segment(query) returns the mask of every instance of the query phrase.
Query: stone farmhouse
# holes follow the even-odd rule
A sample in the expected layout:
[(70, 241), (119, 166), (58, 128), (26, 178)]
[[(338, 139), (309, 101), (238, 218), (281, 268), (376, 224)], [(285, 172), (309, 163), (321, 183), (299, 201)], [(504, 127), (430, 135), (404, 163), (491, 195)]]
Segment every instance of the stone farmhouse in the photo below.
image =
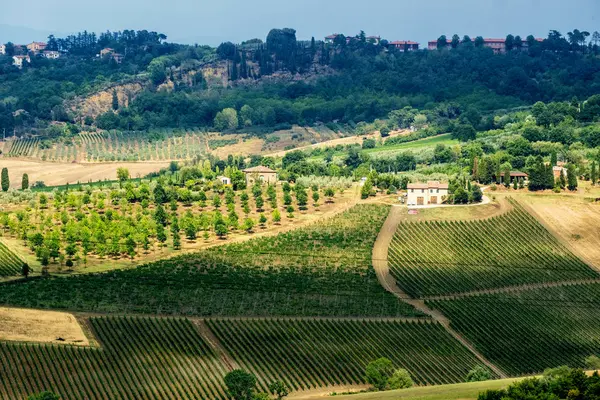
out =
[(277, 172), (267, 167), (263, 166), (257, 166), (243, 170), (246, 177), (246, 181), (248, 186), (252, 185), (256, 182), (271, 184), (276, 184), (278, 179), (277, 176)]
[(426, 183), (409, 183), (407, 186), (407, 206), (417, 206), (435, 204), (442, 204), (445, 199), (448, 195), (448, 184), (437, 181), (429, 181)]

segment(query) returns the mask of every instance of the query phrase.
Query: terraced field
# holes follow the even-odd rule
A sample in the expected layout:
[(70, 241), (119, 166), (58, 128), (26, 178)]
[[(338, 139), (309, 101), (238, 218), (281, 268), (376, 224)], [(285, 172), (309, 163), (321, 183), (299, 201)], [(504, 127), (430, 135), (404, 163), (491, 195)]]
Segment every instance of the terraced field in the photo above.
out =
[(475, 296), (446, 301), (431, 301), (429, 305), (442, 311), (451, 321), (451, 325), (467, 337), (489, 359), (508, 373), (518, 375), (540, 372), (546, 368), (567, 365), (574, 367), (584, 367), (584, 359), (592, 354), (600, 355), (600, 283), (588, 284), (526, 290), (520, 292)]
[(574, 255), (533, 217), (514, 201), (512, 210), (502, 215), (483, 220), (467, 221), (430, 221), (400, 224), (389, 250), (390, 268), (400, 287), (413, 297), (446, 295), (529, 284), (599, 278), (598, 274)]
[(100, 348), (51, 345), (0, 343), (0, 362), (3, 378), (0, 382), (0, 397), (8, 399), (24, 398), (28, 394), (43, 390), (52, 390), (64, 399), (226, 399), (222, 379), (231, 367), (223, 360), (230, 357), (233, 364), (238, 364), (255, 373), (263, 390), (275, 379), (281, 379), (294, 388), (313, 388), (341, 384), (364, 384), (364, 368), (370, 360), (385, 356), (393, 360), (396, 366), (408, 368), (415, 380), (422, 384), (461, 382), (469, 370), (479, 363), (437, 324), (428, 322), (305, 320), (207, 320), (208, 327), (221, 342), (230, 355), (220, 354), (189, 319), (94, 317), (88, 321), (100, 343)]

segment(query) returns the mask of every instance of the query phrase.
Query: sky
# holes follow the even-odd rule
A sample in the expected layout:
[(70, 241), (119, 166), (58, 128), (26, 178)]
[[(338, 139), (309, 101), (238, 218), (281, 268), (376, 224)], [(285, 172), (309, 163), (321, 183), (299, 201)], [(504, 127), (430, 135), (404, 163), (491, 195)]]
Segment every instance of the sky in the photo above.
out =
[(298, 39), (322, 38), (331, 33), (354, 35), (363, 30), (369, 35), (379, 35), (389, 40), (415, 40), (423, 44), (444, 34), (449, 36), (453, 34), (490, 37), (504, 37), (509, 33), (525, 37), (530, 34), (539, 37), (546, 37), (549, 30), (554, 29), (564, 34), (574, 29), (600, 32), (600, 0), (381, 0), (375, 1), (359, 0), (210, 0), (25, 0), (9, 1), (2, 5), (0, 15), (0, 44), (9, 41), (20, 43), (35, 40), (44, 40), (49, 33), (63, 35), (84, 30), (99, 32), (108, 30), (145, 29), (165, 33), (171, 42), (217, 45), (223, 41), (237, 42), (256, 37), (264, 39), (270, 29), (288, 27), (296, 29)]

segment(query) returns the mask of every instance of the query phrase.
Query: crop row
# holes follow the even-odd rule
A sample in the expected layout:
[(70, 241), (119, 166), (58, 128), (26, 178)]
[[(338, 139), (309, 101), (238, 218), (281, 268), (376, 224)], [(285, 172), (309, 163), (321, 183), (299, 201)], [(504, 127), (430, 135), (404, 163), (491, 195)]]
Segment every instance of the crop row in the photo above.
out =
[(390, 269), (401, 287), (413, 297), (442, 295), (517, 285), (594, 278), (598, 275), (564, 246), (533, 217), (514, 201), (512, 210), (502, 215), (484, 220), (466, 221), (443, 221), (404, 223), (400, 225), (389, 249)]
[(12, 144), (8, 152), (8, 156), (17, 157), (23, 157), (30, 156), (32, 152), (37, 146), (39, 142), (39, 139), (29, 139), (19, 138), (11, 142)]
[[(421, 384), (460, 382), (479, 361), (437, 323), (419, 322), (340, 320), (213, 320), (192, 322), (186, 319), (123, 317), (93, 317), (88, 320), (101, 348), (0, 342), (0, 397), (8, 399), (23, 398), (32, 393), (47, 390), (60, 394), (63, 399), (226, 399), (223, 376), (237, 364), (255, 374), (263, 391), (270, 382), (279, 379), (295, 389), (364, 383), (364, 370), (369, 361), (382, 357), (390, 358), (396, 367), (408, 369), (415, 381)], [(209, 341), (199, 332), (209, 332), (219, 340), (226, 353)], [(206, 324), (205, 329), (199, 329), (197, 325)]]
[(16, 254), (7, 247), (4, 243), (0, 242), (0, 277), (14, 276), (20, 273), (23, 262)]
[(585, 367), (585, 357), (600, 354), (600, 284), (584, 284), (578, 285), (545, 288), (513, 293), (475, 296), (446, 301), (427, 302), (433, 307), (440, 309), (452, 322), (452, 326), (463, 334), (492, 362), (512, 375), (531, 374), (543, 371), (546, 368), (568, 365), (572, 367)]

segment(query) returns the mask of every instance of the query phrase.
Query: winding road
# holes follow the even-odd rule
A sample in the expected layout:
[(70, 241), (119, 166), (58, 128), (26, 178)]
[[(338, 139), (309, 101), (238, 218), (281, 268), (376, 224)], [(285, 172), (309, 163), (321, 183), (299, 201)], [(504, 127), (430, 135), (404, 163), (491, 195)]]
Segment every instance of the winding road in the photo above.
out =
[(505, 379), (507, 375), (483, 356), (470, 342), (450, 326), (450, 321), (439, 311), (431, 308), (426, 305), (424, 300), (412, 298), (400, 289), (394, 277), (390, 274), (388, 262), (388, 249), (399, 224), (406, 219), (406, 207), (392, 206), (385, 222), (377, 238), (372, 253), (373, 265), (379, 281), (384, 288), (402, 301), (413, 306), (418, 310), (429, 316), (434, 320), (442, 325), (450, 334), (467, 348), (483, 363), (498, 376)]

